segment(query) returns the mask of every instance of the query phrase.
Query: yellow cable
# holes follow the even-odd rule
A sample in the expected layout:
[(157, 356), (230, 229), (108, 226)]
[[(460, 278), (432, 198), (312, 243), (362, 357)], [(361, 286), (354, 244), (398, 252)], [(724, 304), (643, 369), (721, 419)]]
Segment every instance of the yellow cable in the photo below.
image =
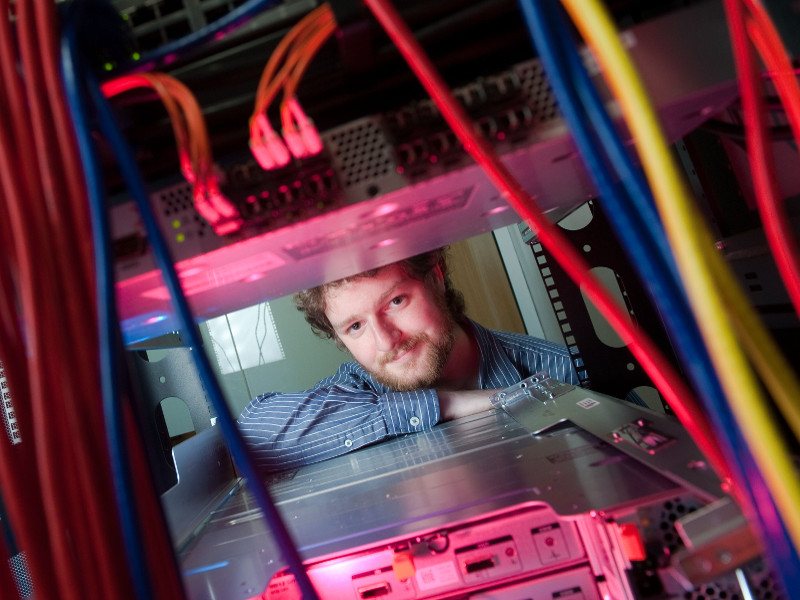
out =
[[(796, 548), (800, 546), (800, 484), (781, 434), (774, 425), (755, 377), (737, 341), (726, 313), (726, 302), (737, 302), (736, 296), (723, 300), (716, 289), (713, 271), (709, 264), (711, 238), (693, 207), (684, 183), (675, 165), (659, 123), (633, 65), (621, 44), (614, 26), (599, 0), (562, 0), (573, 21), (593, 50), (608, 84), (619, 103), (626, 122), (634, 138), (680, 271), (684, 280), (691, 305), (710, 355), (736, 419), (771, 492)], [(744, 315), (748, 308), (736, 306), (736, 314)]]
[(711, 247), (707, 245), (706, 252), (708, 261), (721, 292), (722, 298), (735, 299), (729, 303), (730, 313), (740, 339), (776, 404), (786, 420), (796, 439), (800, 439), (800, 385), (791, 367), (760, 320), (750, 308), (740, 288), (722, 259)]

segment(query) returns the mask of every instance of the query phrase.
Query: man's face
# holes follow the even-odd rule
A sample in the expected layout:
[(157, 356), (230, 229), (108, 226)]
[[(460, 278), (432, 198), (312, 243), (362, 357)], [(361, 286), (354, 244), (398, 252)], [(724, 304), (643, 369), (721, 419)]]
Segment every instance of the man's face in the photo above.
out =
[(436, 271), (436, 281), (432, 286), (411, 278), (396, 264), (381, 269), (372, 277), (361, 277), (327, 290), (325, 297), (325, 312), (339, 339), (358, 362), (383, 384), (400, 391), (432, 387), (439, 378), (452, 348), (454, 336), (454, 323), (443, 303), (444, 287), (440, 271)]

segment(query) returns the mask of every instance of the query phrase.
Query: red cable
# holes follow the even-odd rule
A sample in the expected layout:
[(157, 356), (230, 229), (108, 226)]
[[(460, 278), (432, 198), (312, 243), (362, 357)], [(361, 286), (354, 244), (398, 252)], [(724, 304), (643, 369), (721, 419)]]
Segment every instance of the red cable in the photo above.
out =
[[(21, 320), (28, 321), (35, 313), (36, 294), (32, 281), (25, 276), (36, 269), (24, 235), (26, 223), (18, 208), (37, 196), (38, 180), (26, 128), (27, 118), (20, 80), (16, 70), (18, 54), (11, 41), (15, 39), (8, 18), (10, 8), (8, 0), (0, 0), (0, 70), (3, 80), (2, 93), (12, 124), (0, 127), (0, 178), (11, 237), (7, 242), (14, 250), (2, 253), (4, 259), (15, 259), (10, 267), (17, 273), (18, 301)], [(10, 521), (21, 548), (25, 551), (32, 577), (37, 583), (37, 592), (44, 597), (58, 597), (53, 556), (50, 546), (47, 523), (39, 517), (44, 511), (39, 483), (38, 466), (34, 457), (35, 441), (30, 407), (27, 401), (31, 396), (29, 377), (14, 377), (12, 372), (11, 385), (15, 385), (17, 404), (15, 405), (22, 443), (14, 446), (7, 440), (0, 441), (0, 476), (13, 491), (6, 500)], [(21, 345), (7, 349), (21, 357), (30, 356), (28, 349)], [(27, 339), (33, 339), (37, 333), (36, 323), (26, 326)], [(29, 386), (23, 388), (19, 383), (28, 380)]]
[(570, 245), (555, 225), (551, 224), (538, 208), (534, 201), (509, 172), (485, 140), (483, 140), (417, 43), (397, 12), (388, 0), (365, 0), (366, 4), (383, 27), (417, 76), (464, 147), (482, 168), (512, 206), (538, 234), (540, 240), (567, 273), (586, 293), (627, 345), (669, 403), (676, 415), (724, 482), (730, 485), (731, 481), (725, 458), (717, 444), (708, 420), (691, 393), (651, 341), (630, 321), (591, 273), (583, 259)]
[[(83, 493), (78, 496), (89, 496), (94, 503), (93, 512), (89, 519), (86, 542), (94, 551), (94, 560), (98, 565), (106, 597), (119, 597), (130, 592), (127, 564), (124, 559), (124, 546), (115, 510), (114, 491), (111, 485), (111, 473), (106, 440), (102, 433), (105, 429), (99, 384), (98, 361), (87, 360), (84, 376), (85, 387), (79, 385), (77, 389), (93, 390), (84, 396), (86, 402), (82, 410), (71, 404), (66, 407), (75, 432), (81, 429), (81, 419), (93, 419), (90, 429), (95, 439), (87, 439), (86, 448), (78, 446), (82, 465), (78, 473), (83, 479)], [(49, 51), (43, 51), (43, 62), (52, 62), (43, 72), (52, 74), (50, 102), (63, 108), (54, 114), (56, 119), (64, 119), (58, 125), (64, 129), (63, 144), (72, 148), (76, 145), (72, 136), (71, 124), (64, 109), (65, 104), (55, 61), (53, 15), (53, 6), (45, 3), (36, 3), (37, 30), (50, 41)], [(88, 205), (78, 162), (73, 160), (64, 162), (63, 168), (77, 179), (76, 194), (71, 197), (75, 223), (75, 234), (66, 244), (78, 245), (84, 234), (90, 231)], [(163, 570), (171, 562), (159, 561), (162, 575), (154, 584), (153, 591), (156, 598), (171, 598), (183, 596), (180, 581), (174, 568), (170, 572), (172, 585), (166, 585), (170, 577), (165, 577)], [(143, 523), (155, 524), (163, 520), (157, 498), (152, 487), (142, 486), (145, 496), (150, 499), (149, 509), (140, 515)], [(96, 335), (88, 337), (88, 331), (96, 331), (95, 310), (84, 312), (85, 322), (78, 327), (91, 341), (86, 348), (96, 356), (98, 352)], [(85, 244), (90, 252), (84, 262), (90, 290), (94, 288), (93, 280), (91, 244)], [(143, 460), (143, 454), (140, 448), (138, 453), (132, 453), (134, 459)], [(170, 543), (160, 551), (173, 553)], [(148, 477), (149, 473), (140, 471), (140, 476)], [(72, 291), (80, 293), (73, 284)], [(88, 592), (88, 587), (80, 592)]]
[[(87, 197), (72, 121), (67, 110), (67, 104), (63, 89), (58, 61), (61, 52), (57, 47), (57, 28), (55, 24), (55, 8), (51, 2), (34, 2), (37, 31), (44, 83), (50, 99), (49, 106), (52, 112), (54, 127), (53, 135), (57, 143), (58, 154), (63, 166), (63, 172), (66, 183), (65, 191), (69, 198), (83, 199)], [(82, 289), (86, 291), (95, 289), (93, 264), (93, 253), (90, 218), (85, 202), (75, 205), (70, 216), (77, 236), (75, 240), (80, 258), (75, 265), (83, 284)]]
[[(796, 312), (800, 317), (800, 256), (795, 238), (779, 192), (771, 145), (766, 130), (761, 83), (747, 32), (767, 65), (784, 106), (796, 141), (800, 144), (800, 94), (790, 61), (768, 16), (759, 3), (752, 0), (726, 0), (725, 5), (729, 23), (735, 60), (739, 74), (740, 90), (747, 140), (747, 150), (753, 176), (755, 196), (767, 239), (778, 269)], [(745, 18), (744, 5), (750, 10), (751, 18)]]
[(800, 85), (797, 80), (797, 75), (800, 75), (800, 69), (795, 69), (776, 29), (763, 5), (757, 0), (741, 0), (749, 11), (754, 25), (763, 35), (763, 42), (754, 40), (759, 51), (769, 70), (767, 74), (773, 81), (782, 102), (796, 141), (800, 142)]
[[(51, 111), (53, 104), (63, 102), (59, 84), (52, 90), (47, 90), (42, 74), (49, 70), (42, 62), (55, 60), (55, 56), (39, 56), (41, 11), (34, 11), (34, 2), (20, 2), (17, 22), (34, 144), (44, 183), (43, 196), (27, 206), (28, 217), (46, 231), (51, 250), (42, 238), (36, 241), (45, 258), (36, 267), (47, 275), (39, 279), (40, 293), (46, 298), (63, 298), (63, 304), (50, 304), (38, 313), (44, 338), (36, 341), (39, 348), (38, 363), (31, 366), (35, 376), (31, 394), (35, 412), (36, 448), (45, 505), (45, 515), (51, 525), (51, 536), (56, 552), (56, 570), (61, 596), (78, 598), (98, 594), (106, 597), (125, 592), (127, 586), (115, 575), (123, 572), (120, 544), (103, 546), (121, 538), (115, 534), (115, 516), (108, 482), (107, 451), (100, 437), (103, 431), (99, 400), (96, 327), (89, 286), (89, 265), (75, 267), (82, 259), (79, 249), (86, 239), (86, 234), (78, 229), (72, 217), (86, 211), (85, 195), (67, 194), (63, 203), (57, 193), (67, 191), (64, 164), (51, 142), (56, 136)], [(40, 9), (55, 10), (52, 5), (39, 3)], [(51, 256), (60, 264), (55, 269)], [(46, 201), (47, 211), (41, 204), (41, 198)], [(43, 263), (52, 268), (48, 273)], [(59, 335), (46, 335), (58, 331)]]
[[(28, 107), (26, 116), (33, 140), (33, 154), (27, 159), (36, 161), (40, 170), (42, 195), (29, 199), (19, 208), (20, 215), (30, 229), (20, 229), (33, 269), (21, 272), (21, 279), (31, 279), (36, 297), (31, 306), (33, 314), (26, 321), (27, 326), (37, 322), (28, 346), (35, 450), (39, 472), (45, 518), (48, 524), (50, 542), (53, 549), (56, 581), (61, 597), (79, 599), (83, 571), (89, 567), (90, 558), (79, 532), (73, 536), (74, 528), (81, 526), (86, 513), (79, 511), (79, 499), (74, 485), (69, 485), (69, 480), (76, 467), (72, 457), (73, 444), (81, 444), (80, 438), (68, 441), (70, 436), (65, 423), (65, 394), (69, 393), (74, 374), (64, 372), (64, 365), (72, 356), (69, 351), (64, 355), (58, 351), (69, 334), (61, 330), (72, 323), (59, 322), (60, 303), (52, 303), (53, 299), (64, 298), (58, 285), (61, 270), (52, 263), (65, 257), (58, 252), (48, 226), (47, 207), (55, 206), (58, 192), (64, 189), (55, 170), (58, 157), (48, 151), (48, 114), (42, 110), (41, 101), (46, 97), (41, 80), (31, 0), (17, 2), (17, 28), (21, 60), (20, 64)], [(82, 341), (77, 340), (79, 349), (69, 349), (81, 355)]]

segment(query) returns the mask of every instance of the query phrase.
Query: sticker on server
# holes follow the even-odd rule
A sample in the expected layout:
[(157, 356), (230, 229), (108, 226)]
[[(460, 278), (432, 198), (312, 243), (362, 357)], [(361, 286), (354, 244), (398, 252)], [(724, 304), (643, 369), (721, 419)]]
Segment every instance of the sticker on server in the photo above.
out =
[(458, 571), (454, 563), (450, 562), (443, 562), (418, 569), (416, 573), (415, 578), (418, 588), (423, 591), (460, 583)]
[(590, 398), (586, 398), (576, 403), (577, 405), (585, 409), (591, 409), (600, 404), (599, 402)]

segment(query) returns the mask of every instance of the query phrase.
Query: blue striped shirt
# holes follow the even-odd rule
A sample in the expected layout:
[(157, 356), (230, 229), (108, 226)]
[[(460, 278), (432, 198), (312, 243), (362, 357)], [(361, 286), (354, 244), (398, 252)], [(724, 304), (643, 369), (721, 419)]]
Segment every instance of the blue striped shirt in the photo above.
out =
[[(259, 466), (271, 470), (292, 468), (330, 458), (387, 438), (432, 428), (441, 419), (436, 389), (424, 389), (399, 393), (378, 382), (358, 363), (350, 362), (341, 365), (337, 372), (306, 391), (294, 393), (265, 393), (253, 399), (243, 411), (238, 421), (239, 427)], [(566, 348), (553, 343), (521, 334), (493, 331), (470, 321), (480, 352), (478, 383), (480, 389), (506, 388), (539, 371), (546, 371), (552, 378), (578, 385), (578, 379)]]

